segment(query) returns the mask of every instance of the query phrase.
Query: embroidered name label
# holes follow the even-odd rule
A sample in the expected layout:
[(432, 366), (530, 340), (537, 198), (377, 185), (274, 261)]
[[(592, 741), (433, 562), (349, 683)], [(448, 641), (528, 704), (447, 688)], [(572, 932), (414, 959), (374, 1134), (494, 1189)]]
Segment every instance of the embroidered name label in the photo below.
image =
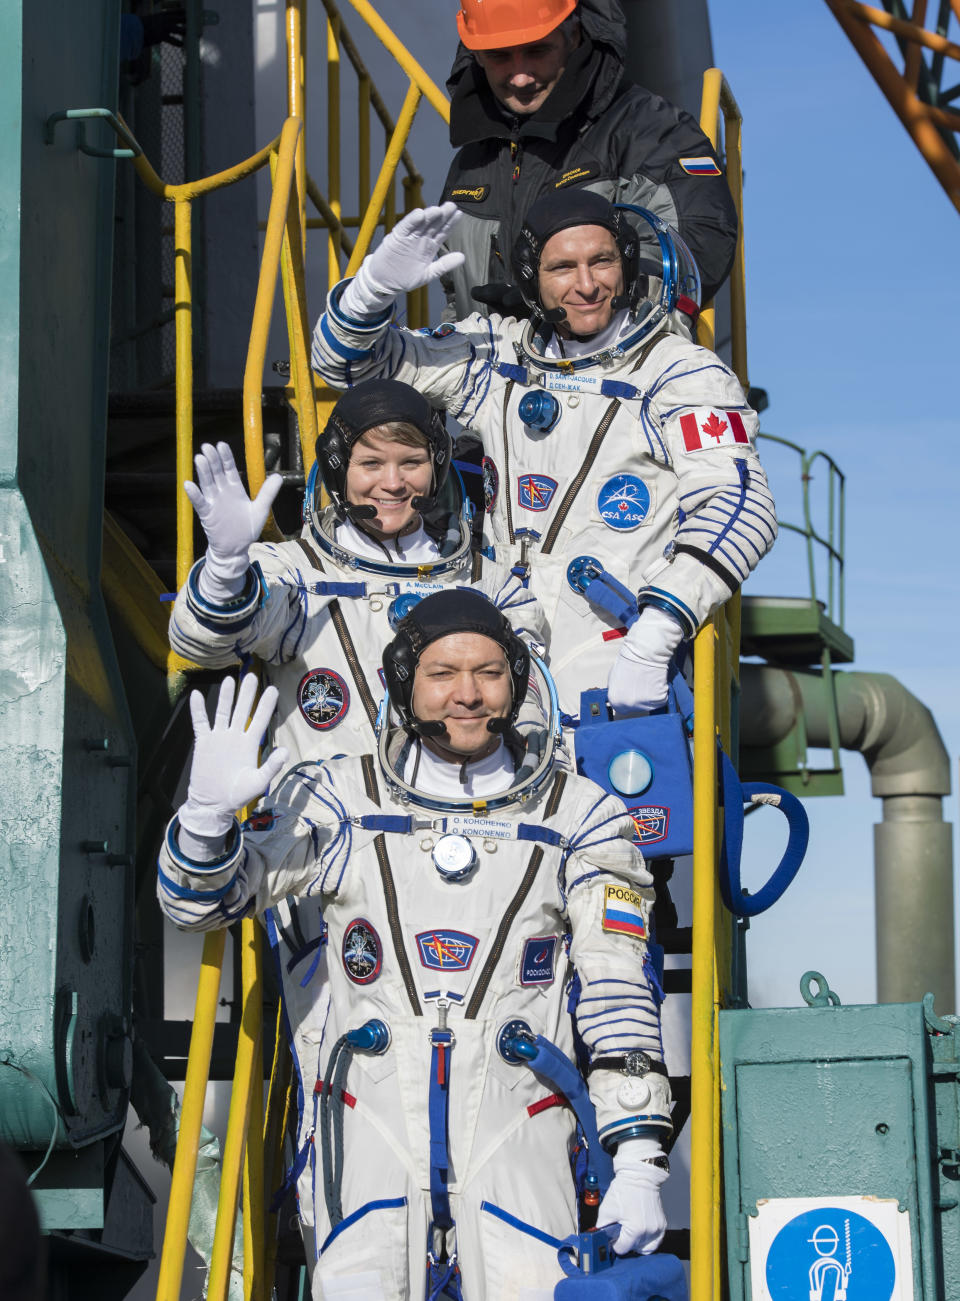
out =
[(450, 197), (453, 201), (478, 203), (483, 201), (487, 197), (490, 188), (489, 185), (483, 185), (473, 188), (458, 188), (451, 191)]
[(632, 936), (639, 939), (647, 939), (647, 931), (642, 912), (642, 900), (640, 895), (627, 887), (607, 883), (604, 890), (602, 929), (607, 932), (619, 933)]
[(594, 169), (589, 169), (578, 167), (564, 172), (555, 183), (555, 188), (561, 188), (566, 186), (588, 178), (595, 174)]

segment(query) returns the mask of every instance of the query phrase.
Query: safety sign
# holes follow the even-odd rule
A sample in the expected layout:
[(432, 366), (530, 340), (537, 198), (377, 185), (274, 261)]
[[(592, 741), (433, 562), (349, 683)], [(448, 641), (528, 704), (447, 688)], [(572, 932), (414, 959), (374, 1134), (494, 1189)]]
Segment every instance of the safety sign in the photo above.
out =
[(748, 1216), (752, 1301), (913, 1301), (914, 1296), (909, 1213), (898, 1209), (898, 1200), (863, 1196), (768, 1199), (757, 1202), (757, 1216)]

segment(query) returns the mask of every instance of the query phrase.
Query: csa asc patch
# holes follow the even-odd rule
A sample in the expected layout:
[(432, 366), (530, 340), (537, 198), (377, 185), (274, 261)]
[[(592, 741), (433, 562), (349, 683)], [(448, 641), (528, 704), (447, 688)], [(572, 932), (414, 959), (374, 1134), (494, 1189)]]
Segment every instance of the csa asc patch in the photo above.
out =
[(557, 488), (557, 481), (545, 475), (530, 474), (519, 477), (518, 482), (518, 504), (522, 507), (535, 511), (543, 511), (548, 508)]
[(695, 408), (680, 415), (679, 419), (686, 452), (693, 452), (727, 444), (750, 445), (740, 412), (723, 409)]
[(698, 156), (694, 157), (678, 158), (679, 162), (684, 171), (691, 175), (719, 176), (721, 172), (717, 162), (710, 156)]
[(316, 730), (328, 730), (336, 726), (348, 711), (350, 698), (349, 690), (343, 677), (331, 669), (322, 668), (308, 671), (300, 681), (297, 698), (300, 710), (307, 723)]
[(482, 475), (484, 508), (486, 513), (491, 513), (495, 506), (499, 490), (499, 473), (494, 461), (485, 455), (482, 459)]
[(344, 934), (342, 945), (342, 956), (343, 964), (349, 978), (356, 984), (369, 984), (380, 974), (382, 967), (382, 946), (377, 932), (369, 922), (361, 917), (349, 924)]
[(669, 824), (670, 808), (660, 806), (638, 806), (627, 810), (635, 825), (634, 843), (641, 846), (658, 843), (666, 838)]
[(627, 887), (611, 884), (606, 884), (604, 894), (602, 929), (606, 932), (620, 933), (642, 939), (647, 939), (647, 931), (642, 912), (642, 900), (640, 895)]
[(470, 966), (478, 946), (478, 939), (464, 932), (444, 929), (419, 933), (416, 938), (421, 964), (430, 970), (457, 971), (467, 970)]
[(651, 500), (649, 490), (644, 482), (635, 475), (619, 474), (604, 482), (598, 493), (597, 507), (601, 517), (607, 526), (620, 531), (629, 531), (639, 527), (649, 512)]
[(524, 943), (521, 955), (519, 973), (519, 983), (525, 987), (551, 984), (554, 979), (554, 961), (556, 949), (556, 936), (528, 938)]

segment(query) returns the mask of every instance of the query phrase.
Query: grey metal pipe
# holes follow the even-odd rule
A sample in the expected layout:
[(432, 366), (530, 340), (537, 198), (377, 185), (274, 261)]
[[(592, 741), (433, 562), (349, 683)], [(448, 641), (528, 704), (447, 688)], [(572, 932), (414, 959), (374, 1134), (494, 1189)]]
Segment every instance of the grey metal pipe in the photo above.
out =
[[(840, 746), (862, 753), (870, 772), (872, 793), (883, 800), (883, 821), (874, 827), (878, 1002), (918, 1001), (930, 990), (941, 1008), (955, 1005), (952, 841), (950, 825), (943, 822), (942, 798), (951, 791), (949, 757), (930, 710), (891, 675), (833, 671), (832, 684), (836, 697)], [(740, 735), (742, 746), (768, 746), (786, 737), (802, 712), (809, 745), (830, 746), (827, 690), (819, 671), (789, 670), (766, 665), (743, 665), (741, 684)]]

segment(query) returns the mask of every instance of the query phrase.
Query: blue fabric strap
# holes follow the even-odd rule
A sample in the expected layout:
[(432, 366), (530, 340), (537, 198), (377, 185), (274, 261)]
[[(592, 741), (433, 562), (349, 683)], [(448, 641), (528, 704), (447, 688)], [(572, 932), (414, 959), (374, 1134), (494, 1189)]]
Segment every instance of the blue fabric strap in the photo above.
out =
[(433, 1223), (436, 1228), (446, 1230), (453, 1226), (448, 1193), (449, 1169), (448, 1140), (448, 1114), (449, 1084), (453, 1039), (453, 1033), (448, 1029), (434, 1028), (431, 1033), (432, 1049), (428, 1108), (430, 1139), (430, 1192)]
[(537, 1035), (534, 1041), (537, 1051), (537, 1055), (527, 1061), (528, 1066), (556, 1091), (562, 1093), (574, 1111), (588, 1147), (587, 1162), (588, 1173), (596, 1175), (601, 1194), (605, 1193), (613, 1177), (612, 1157), (600, 1146), (595, 1111), (583, 1078), (575, 1065), (562, 1051), (541, 1035)]
[(528, 373), (526, 368), (501, 361), (495, 362), (495, 368), (499, 374), (504, 376), (507, 380), (511, 380), (521, 384), (526, 385), (528, 381)]
[(627, 382), (606, 379), (602, 381), (600, 391), (603, 396), (628, 400), (643, 397), (643, 392)]
[(360, 816), (356, 821), (362, 829), (390, 833), (409, 834), (413, 828), (413, 820), (411, 816), (390, 815), (382, 814), (373, 814)]
[(556, 847), (561, 847), (565, 845), (565, 839), (558, 831), (532, 824), (520, 823), (517, 828), (517, 840), (522, 841), (527, 841), (543, 843)]
[[(809, 840), (809, 825), (807, 815), (799, 799), (783, 789), (767, 783), (758, 782), (741, 784), (730, 758), (720, 749), (719, 758), (722, 802), (724, 810), (724, 833), (721, 845), (719, 884), (723, 903), (734, 915), (742, 917), (756, 916), (774, 904), (791, 884), (803, 860)], [(777, 806), (787, 819), (789, 830), (787, 847), (778, 865), (765, 885), (753, 895), (743, 895), (740, 871), (744, 819), (743, 804), (757, 794), (770, 794), (778, 797)]]
[(367, 584), (360, 582), (341, 582), (319, 581), (309, 585), (310, 592), (316, 595), (355, 598), (364, 598), (367, 593)]

